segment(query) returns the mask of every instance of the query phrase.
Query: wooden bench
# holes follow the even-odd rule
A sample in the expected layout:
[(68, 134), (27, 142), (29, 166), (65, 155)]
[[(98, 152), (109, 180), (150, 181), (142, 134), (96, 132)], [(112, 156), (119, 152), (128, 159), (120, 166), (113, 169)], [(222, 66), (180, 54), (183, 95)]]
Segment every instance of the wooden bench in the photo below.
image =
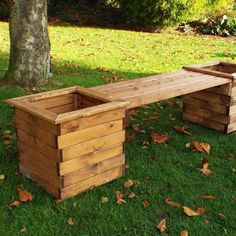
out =
[(21, 97), (8, 100), (11, 105), (15, 107), (15, 113), (18, 138), (18, 146), (20, 157), (20, 172), (42, 186), (59, 199), (64, 199), (78, 194), (92, 187), (107, 183), (123, 175), (125, 163), (124, 148), (125, 135), (124, 126), (125, 111), (135, 107), (179, 96), (184, 96), (184, 119), (217, 130), (229, 133), (236, 130), (236, 87), (235, 80), (236, 64), (221, 62), (215, 62), (187, 67), (182, 70), (166, 74), (151, 76), (144, 78), (104, 85), (88, 89), (79, 87), (74, 87)]

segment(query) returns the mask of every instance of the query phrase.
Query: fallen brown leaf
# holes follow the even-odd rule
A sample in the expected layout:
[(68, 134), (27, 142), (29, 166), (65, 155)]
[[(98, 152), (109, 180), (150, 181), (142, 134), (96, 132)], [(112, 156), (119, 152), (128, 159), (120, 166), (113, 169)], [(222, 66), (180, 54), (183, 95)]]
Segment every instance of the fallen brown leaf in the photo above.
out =
[(160, 221), (160, 223), (156, 226), (159, 230), (161, 233), (165, 231), (167, 228), (167, 222), (165, 217), (164, 219)]
[(5, 179), (5, 175), (3, 174), (0, 175), (0, 180), (4, 180)]
[(15, 207), (19, 206), (20, 202), (16, 200), (10, 203), (10, 204), (5, 207), (9, 208)]
[(149, 201), (145, 200), (142, 202), (142, 204), (144, 207), (148, 207), (150, 205)]
[(177, 132), (189, 135), (190, 135), (192, 134), (188, 131), (187, 131), (190, 127), (185, 125), (183, 126), (175, 126), (173, 127)]
[(216, 199), (216, 197), (211, 195), (204, 195), (206, 196), (201, 196), (202, 199), (208, 200), (212, 200)]
[(5, 145), (10, 145), (11, 143), (11, 141), (9, 140), (4, 140), (3, 143)]
[(134, 136), (127, 133), (126, 132), (125, 137), (126, 141), (130, 142), (131, 141), (134, 139)]
[(161, 144), (166, 142), (169, 138), (169, 135), (165, 134), (162, 134), (152, 133), (151, 136), (152, 141), (155, 143)]
[(116, 198), (116, 203), (119, 205), (126, 203), (126, 202), (123, 198), (124, 196), (122, 192), (118, 191), (115, 192)]
[(198, 207), (197, 210), (197, 212), (201, 214), (201, 215), (205, 212), (205, 208), (203, 207)]
[(162, 110), (163, 109), (164, 109), (160, 104), (159, 102), (156, 104), (158, 108)]
[(212, 175), (212, 171), (207, 167), (209, 167), (209, 163), (207, 159), (203, 159), (203, 167), (201, 168), (197, 168), (197, 170), (204, 174), (206, 176), (211, 176)]
[(24, 202), (31, 201), (33, 198), (32, 194), (27, 191), (22, 189), (18, 189), (18, 197), (21, 202)]
[(183, 209), (185, 214), (190, 217), (197, 216), (201, 215), (202, 214), (198, 212), (191, 209), (191, 208), (184, 206)]
[(21, 227), (20, 230), (21, 233), (23, 233), (27, 231), (26, 227)]
[(193, 141), (191, 144), (192, 147), (197, 151), (202, 153), (206, 153), (209, 154), (210, 150), (210, 145), (208, 143)]
[(136, 125), (132, 125), (132, 129), (137, 132), (141, 131), (140, 130), (140, 128)]
[(134, 196), (136, 196), (134, 192), (131, 192), (128, 197), (129, 198), (131, 199), (136, 197)]
[(221, 219), (225, 219), (225, 215), (222, 213), (217, 213), (217, 214)]
[(70, 216), (67, 220), (67, 224), (72, 225), (76, 224), (75, 223), (74, 221)]
[(188, 231), (185, 230), (180, 232), (180, 236), (188, 236)]
[(124, 184), (125, 189), (126, 188), (129, 188), (133, 186), (134, 184), (132, 180), (127, 180)]
[(181, 206), (181, 204), (177, 203), (172, 201), (171, 198), (166, 198), (165, 201), (165, 203), (173, 207), (180, 208)]
[(209, 224), (210, 223), (209, 220), (206, 219), (205, 222), (205, 224)]
[(181, 104), (174, 101), (167, 101), (165, 104), (165, 106), (172, 107), (178, 109), (179, 109), (183, 106)]

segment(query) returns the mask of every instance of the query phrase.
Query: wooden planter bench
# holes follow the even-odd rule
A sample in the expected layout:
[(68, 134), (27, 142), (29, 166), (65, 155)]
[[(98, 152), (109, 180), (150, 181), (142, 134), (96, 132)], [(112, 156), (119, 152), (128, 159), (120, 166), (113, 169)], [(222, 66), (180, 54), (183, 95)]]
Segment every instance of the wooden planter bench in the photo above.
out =
[(235, 82), (236, 64), (221, 62), (215, 62), (187, 67), (180, 71), (110, 84), (87, 89), (79, 87), (75, 87), (47, 92), (8, 100), (9, 104), (15, 107), (15, 112), (18, 141), (18, 146), (20, 157), (20, 172), (25, 176), (33, 180), (58, 198), (63, 199), (76, 195), (95, 186), (101, 185), (111, 181), (123, 175), (125, 162), (124, 151), (125, 132), (124, 127), (125, 110), (166, 99), (184, 95), (184, 119), (217, 130), (229, 133), (236, 130), (236, 86)]

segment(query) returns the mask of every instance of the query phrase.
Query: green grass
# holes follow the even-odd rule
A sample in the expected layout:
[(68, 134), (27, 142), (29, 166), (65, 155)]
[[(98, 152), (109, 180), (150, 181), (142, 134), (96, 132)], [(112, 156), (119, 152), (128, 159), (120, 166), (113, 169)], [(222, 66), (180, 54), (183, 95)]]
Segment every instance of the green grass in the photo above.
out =
[[(187, 229), (190, 235), (236, 235), (236, 202), (233, 198), (236, 194), (236, 173), (231, 170), (236, 167), (236, 159), (228, 160), (229, 155), (236, 157), (236, 134), (226, 135), (190, 123), (192, 136), (187, 136), (176, 132), (171, 126), (184, 124), (181, 118), (181, 111), (167, 107), (161, 111), (154, 103), (149, 109), (141, 109), (132, 124), (139, 124), (143, 118), (155, 112), (159, 114), (159, 121), (147, 120), (140, 126), (146, 133), (136, 133), (134, 141), (126, 143), (126, 161), (129, 166), (125, 176), (104, 186), (100, 187), (59, 203), (53, 202), (53, 197), (30, 181), (18, 176), (18, 156), (15, 142), (8, 148), (4, 147), (2, 136), (0, 138), (0, 174), (5, 174), (5, 179), (0, 182), (0, 235), (98, 235), (160, 235), (155, 226), (160, 220), (167, 217), (168, 229), (163, 235), (178, 235), (181, 230)], [(222, 60), (234, 61), (236, 46), (235, 39), (169, 34), (153, 34), (115, 30), (89, 28), (63, 27), (52, 26), (49, 31), (52, 45), (53, 67), (55, 87), (51, 86), (46, 89), (76, 85), (82, 85), (88, 87), (103, 84), (102, 78), (111, 77), (109, 73), (100, 68), (104, 67), (116, 73), (119, 80), (125, 78), (130, 79), (179, 69), (184, 65), (207, 61)], [(0, 87), (0, 134), (6, 129), (15, 129), (9, 125), (14, 111), (4, 102), (8, 98), (23, 95), (25, 91), (20, 88)], [(9, 54), (8, 24), (0, 22), (0, 77), (2, 77), (7, 69)], [(164, 201), (169, 196), (175, 201), (195, 209), (200, 206), (206, 208), (206, 212), (201, 216), (193, 218), (186, 217), (182, 210), (166, 205)], [(17, 198), (17, 184), (23, 184), (25, 189), (33, 194), (33, 201), (8, 210), (5, 206)], [(151, 132), (168, 133), (172, 138), (164, 145), (151, 144), (144, 150), (142, 142), (149, 139)], [(208, 142), (211, 146), (211, 154), (207, 155), (194, 152), (186, 148), (185, 144), (193, 140)], [(140, 184), (132, 189), (138, 197), (128, 200), (127, 195), (131, 190), (123, 188), (123, 183), (128, 179), (138, 180)], [(209, 160), (213, 176), (205, 177), (195, 169), (201, 166), (201, 162), (204, 157)], [(116, 205), (114, 192), (118, 190), (124, 192), (127, 203), (120, 206)], [(214, 195), (218, 198), (213, 201), (205, 201), (198, 197), (204, 195)], [(75, 222), (74, 226), (66, 225), (67, 217), (72, 217)], [(104, 196), (110, 198), (108, 203), (102, 204), (100, 199)], [(145, 208), (141, 205), (143, 200), (149, 200), (150, 206)], [(20, 228), (24, 226), (28, 230), (24, 233), (20, 233)], [(220, 212), (226, 216), (223, 220), (216, 214)], [(176, 120), (169, 120), (169, 114), (175, 116)], [(210, 220), (210, 224), (205, 224), (205, 219)], [(129, 133), (135, 132), (128, 128)]]

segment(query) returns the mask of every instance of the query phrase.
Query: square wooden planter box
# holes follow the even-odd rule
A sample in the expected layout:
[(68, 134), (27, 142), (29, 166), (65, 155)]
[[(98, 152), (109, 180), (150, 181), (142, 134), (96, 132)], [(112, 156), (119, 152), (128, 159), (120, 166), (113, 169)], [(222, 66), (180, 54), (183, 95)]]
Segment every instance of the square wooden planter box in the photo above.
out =
[(228, 84), (219, 86), (201, 91), (190, 94), (183, 97), (184, 107), (184, 115), (183, 113), (184, 120), (199, 124), (215, 130), (230, 133), (236, 130), (236, 81), (235, 83), (236, 75), (236, 64), (224, 62), (214, 62), (212, 63), (207, 63), (202, 65), (198, 65), (190, 67), (184, 67), (184, 69), (197, 72), (228, 78), (232, 80), (232, 82)]
[(64, 199), (78, 194), (95, 186), (101, 185), (113, 180), (123, 175), (125, 162), (124, 149), (125, 134), (123, 121), (125, 117), (125, 107), (130, 103), (122, 101), (115, 101), (97, 92), (80, 87), (71, 87), (73, 88), (64, 89), (42, 93), (8, 100), (9, 104), (15, 107), (15, 113), (18, 141), (18, 146), (20, 157), (20, 172), (40, 185), (59, 199)]

